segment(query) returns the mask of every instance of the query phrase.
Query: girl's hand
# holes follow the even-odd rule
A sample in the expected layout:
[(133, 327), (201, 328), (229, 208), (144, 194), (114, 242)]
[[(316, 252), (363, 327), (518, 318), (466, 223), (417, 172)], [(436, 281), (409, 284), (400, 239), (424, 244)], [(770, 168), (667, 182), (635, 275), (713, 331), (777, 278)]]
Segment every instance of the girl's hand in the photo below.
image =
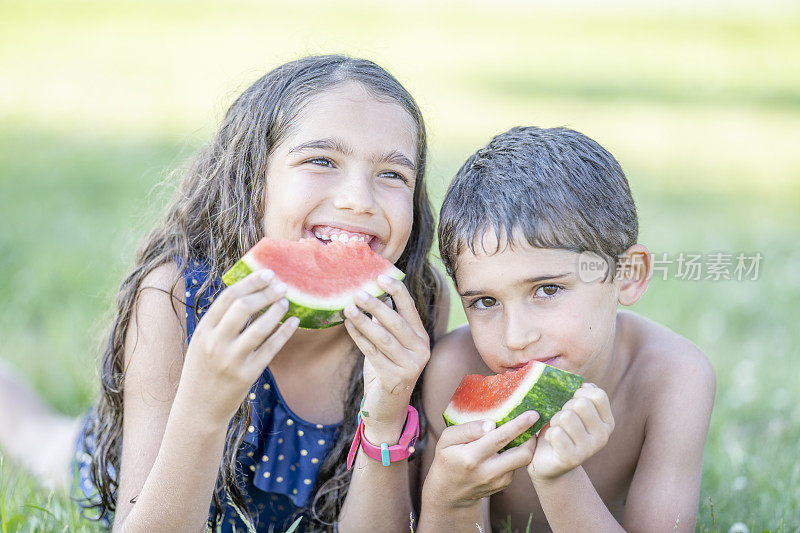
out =
[(579, 466), (605, 446), (614, 428), (614, 423), (609, 400), (605, 392), (592, 383), (584, 383), (558, 413), (551, 418), (549, 425), (536, 439), (536, 446), (532, 461), (528, 467), (529, 476), (533, 482), (551, 480)]
[[(288, 302), (282, 298), (286, 290), (285, 284), (277, 281), (271, 271), (263, 270), (252, 273), (225, 290), (219, 295), (199, 322), (189, 345), (177, 394), (190, 395), (198, 410), (211, 418), (215, 423), (227, 425), (251, 387), (274, 357), (297, 329), (299, 319), (291, 317), (279, 325), (288, 308)], [(265, 312), (247, 324), (251, 317), (266, 308)]]
[[(367, 436), (377, 436), (379, 442), (398, 439), (406, 416), (411, 393), (430, 356), (429, 338), (417, 312), (413, 300), (402, 282), (381, 274), (378, 278), (378, 283), (382, 290), (389, 294), (397, 307), (397, 312), (387, 304), (361, 290), (355, 299), (355, 304), (345, 309), (345, 327), (356, 344), (365, 355), (364, 370), (364, 401), (361, 410)], [(371, 315), (372, 320), (357, 309), (356, 305)]]
[(470, 422), (445, 428), (437, 442), (434, 459), (427, 475), (423, 489), (423, 499), (443, 508), (476, 506), (479, 500), (506, 488), (513, 479), (514, 471), (529, 464), (533, 456), (534, 438), (520, 445), (499, 454), (500, 450), (539, 419), (538, 412), (528, 411), (497, 428), (493, 421), (487, 420)]

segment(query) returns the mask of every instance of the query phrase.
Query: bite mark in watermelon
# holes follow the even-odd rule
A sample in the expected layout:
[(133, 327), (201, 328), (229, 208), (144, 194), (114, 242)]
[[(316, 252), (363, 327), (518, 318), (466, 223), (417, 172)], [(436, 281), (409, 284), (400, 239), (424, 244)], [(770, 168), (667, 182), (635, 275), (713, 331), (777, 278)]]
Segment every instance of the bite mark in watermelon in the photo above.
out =
[(300, 328), (317, 329), (337, 325), (344, 321), (343, 309), (352, 302), (356, 292), (361, 289), (378, 298), (387, 297), (376, 281), (380, 273), (401, 281), (405, 275), (386, 259), (371, 250), (367, 244), (362, 242), (332, 242), (326, 245), (315, 239), (302, 239), (296, 242), (263, 238), (223, 275), (223, 282), (229, 286), (256, 270), (268, 268), (274, 272), (276, 278), (287, 285), (286, 298), (289, 302), (289, 309), (284, 317), (297, 316), (300, 320)]
[(562, 408), (584, 381), (583, 377), (545, 364), (539, 361), (531, 361), (525, 367), (492, 376), (466, 375), (461, 381), (443, 415), (448, 426), (484, 419), (494, 420), (498, 427), (526, 411), (533, 410), (539, 413), (540, 417), (536, 423), (506, 446), (504, 450), (520, 445), (536, 433)]

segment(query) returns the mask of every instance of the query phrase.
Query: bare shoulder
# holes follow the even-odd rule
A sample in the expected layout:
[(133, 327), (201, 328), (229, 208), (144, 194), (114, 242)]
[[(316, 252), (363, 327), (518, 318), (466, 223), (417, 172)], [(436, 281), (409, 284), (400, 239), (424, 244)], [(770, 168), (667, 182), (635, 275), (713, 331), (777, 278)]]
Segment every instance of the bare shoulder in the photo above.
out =
[(140, 283), (135, 297), (125, 338), (126, 385), (131, 386), (140, 379), (151, 384), (157, 384), (162, 391), (175, 388), (179, 379), (186, 342), (185, 301), (185, 286), (181, 276), (179, 267), (174, 263), (168, 263), (157, 267), (147, 274)]
[(680, 519), (681, 530), (692, 531), (698, 503), (702, 469), (702, 457), (715, 397), (715, 372), (707, 356), (692, 342), (662, 325), (630, 312), (621, 313), (618, 324), (630, 350), (631, 360), (629, 367), (629, 401), (622, 404), (632, 405), (631, 413), (639, 411), (644, 421), (644, 438), (627, 496), (622, 526), (629, 530), (672, 530)]
[(438, 283), (438, 296), (435, 309), (434, 340), (442, 337), (446, 332), (449, 320), (450, 298), (449, 286), (446, 277), (438, 270), (434, 268), (433, 271)]
[(630, 346), (631, 364), (636, 389), (649, 391), (648, 396), (656, 400), (679, 397), (698, 399), (703, 398), (713, 401), (716, 379), (713, 367), (709, 359), (701, 349), (689, 340), (663, 325), (630, 311), (620, 311), (620, 323)]
[[(431, 354), (430, 360), (424, 371), (423, 390), (423, 398), (426, 412), (435, 412), (440, 413), (444, 410), (464, 375), (469, 374), (490, 374), (491, 372), (483, 362), (473, 342), (468, 325), (464, 325), (450, 332), (438, 340), (435, 344)], [(438, 435), (444, 427), (444, 422), (438, 420), (432, 421), (433, 430)]]

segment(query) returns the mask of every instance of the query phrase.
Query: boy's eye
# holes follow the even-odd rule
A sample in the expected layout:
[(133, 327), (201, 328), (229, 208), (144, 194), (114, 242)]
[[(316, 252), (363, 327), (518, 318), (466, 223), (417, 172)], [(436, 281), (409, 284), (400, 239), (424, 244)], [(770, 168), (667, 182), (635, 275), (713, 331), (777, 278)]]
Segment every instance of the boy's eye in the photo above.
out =
[(473, 302), (472, 306), (478, 309), (487, 309), (493, 307), (497, 302), (495, 298), (489, 297), (483, 297), (478, 299)]
[(563, 288), (557, 285), (544, 285), (536, 289), (535, 296), (542, 297), (546, 298), (555, 296)]

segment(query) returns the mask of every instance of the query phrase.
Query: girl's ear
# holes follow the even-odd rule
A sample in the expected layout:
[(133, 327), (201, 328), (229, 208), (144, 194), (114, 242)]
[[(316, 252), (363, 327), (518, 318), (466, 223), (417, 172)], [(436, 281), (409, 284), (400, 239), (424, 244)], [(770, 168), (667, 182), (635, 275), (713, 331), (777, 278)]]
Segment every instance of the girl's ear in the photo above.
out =
[(618, 301), (622, 305), (628, 306), (634, 304), (645, 292), (652, 275), (652, 257), (648, 249), (640, 244), (635, 244), (626, 250), (618, 260), (618, 265), (616, 275), (616, 281), (619, 287)]

